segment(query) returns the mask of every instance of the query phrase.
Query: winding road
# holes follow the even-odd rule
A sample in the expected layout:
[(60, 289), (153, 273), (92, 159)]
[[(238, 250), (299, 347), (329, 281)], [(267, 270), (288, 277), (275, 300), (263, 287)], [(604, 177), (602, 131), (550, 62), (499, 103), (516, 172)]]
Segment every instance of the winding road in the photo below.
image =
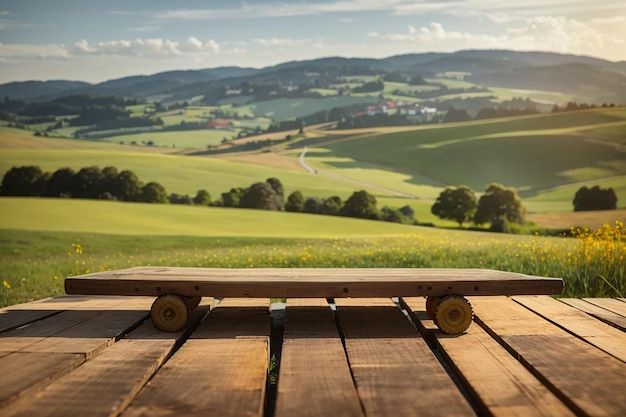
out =
[(299, 161), (302, 167), (310, 173), (325, 176), (340, 181), (365, 187), (397, 196), (418, 199), (422, 199), (419, 196), (398, 191), (383, 187), (373, 184), (360, 181), (327, 172), (320, 171), (312, 167), (306, 163), (305, 158), (308, 149), (305, 145), (299, 157)]

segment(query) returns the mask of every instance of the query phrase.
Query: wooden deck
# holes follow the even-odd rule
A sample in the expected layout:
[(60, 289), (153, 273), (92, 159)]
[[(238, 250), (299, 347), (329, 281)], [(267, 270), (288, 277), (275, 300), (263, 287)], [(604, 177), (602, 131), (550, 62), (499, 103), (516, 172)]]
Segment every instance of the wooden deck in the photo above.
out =
[(337, 299), (332, 308), (325, 299), (289, 299), (285, 308), (270, 307), (269, 299), (227, 298), (217, 304), (207, 297), (193, 313), (186, 329), (178, 333), (161, 333), (147, 320), (153, 297), (64, 296), (0, 309), (0, 416), (278, 416), (460, 416), (483, 415), (506, 416), (626, 416), (626, 299), (555, 299), (545, 296), (516, 296), (470, 297), (476, 318), (466, 333), (456, 336), (444, 336), (425, 315), (424, 298)]

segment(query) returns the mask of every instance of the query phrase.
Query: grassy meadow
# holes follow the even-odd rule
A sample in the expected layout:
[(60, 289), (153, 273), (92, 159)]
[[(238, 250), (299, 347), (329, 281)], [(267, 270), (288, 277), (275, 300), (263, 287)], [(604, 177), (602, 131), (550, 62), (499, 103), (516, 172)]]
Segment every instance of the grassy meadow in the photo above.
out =
[(388, 224), (381, 222), (316, 215), (228, 209), (55, 199), (2, 198), (0, 202), (2, 236), (0, 240), (0, 275), (3, 285), (0, 289), (0, 305), (7, 305), (63, 293), (63, 277), (142, 265), (245, 268), (262, 267), (445, 267), (486, 268), (526, 273), (535, 275), (563, 277), (566, 281), (566, 296), (591, 296), (624, 295), (626, 291), (626, 232), (621, 222), (598, 231), (580, 230), (577, 238), (566, 238), (511, 235)]
[[(322, 151), (311, 152), (311, 158), (319, 157), (327, 165), (341, 170), (369, 164), (413, 176), (408, 183), (424, 184), (424, 178), (429, 178), (431, 184), (465, 184), (478, 191), (484, 190), (488, 184), (495, 181), (517, 188), (521, 196), (531, 197), (544, 190), (576, 182), (599, 180), (626, 175), (626, 110), (620, 109), (538, 115), (490, 120), (469, 123), (447, 124), (384, 134), (346, 136), (317, 145)], [(611, 135), (593, 133), (602, 129), (610, 129)]]
[[(214, 199), (234, 187), (244, 187), (273, 176), (282, 180), (286, 195), (298, 189), (306, 196), (328, 197), (336, 194), (344, 199), (361, 188), (376, 196), (379, 206), (412, 206), (417, 220), (445, 228), (421, 227), (327, 216), (232, 209), (60, 199), (0, 198), (0, 306), (63, 293), (63, 277), (82, 273), (141, 265), (167, 265), (221, 267), (465, 267), (488, 268), (565, 278), (567, 296), (624, 296), (626, 292), (624, 210), (602, 213), (588, 213), (586, 218), (571, 212), (573, 195), (581, 185), (614, 187), (621, 207), (626, 203), (626, 109), (617, 108), (406, 128), (398, 127), (335, 132), (310, 130), (302, 139), (258, 151), (207, 156), (190, 156), (168, 144), (174, 137), (192, 144), (208, 139), (196, 132), (170, 132), (163, 137), (163, 147), (132, 146), (106, 142), (33, 137), (31, 132), (0, 126), (0, 174), (14, 166), (37, 165), (49, 173), (61, 167), (111, 166), (134, 171), (142, 182), (157, 181), (170, 193), (194, 195), (198, 189), (207, 189)], [(575, 229), (573, 238), (496, 234), (455, 229), (455, 222), (438, 219), (429, 210), (444, 186), (466, 184), (480, 192), (492, 181), (517, 188), (530, 215), (542, 226), (563, 229), (589, 222), (595, 229)], [(309, 174), (298, 164), (299, 153), (307, 145), (306, 162), (318, 170), (318, 174)]]

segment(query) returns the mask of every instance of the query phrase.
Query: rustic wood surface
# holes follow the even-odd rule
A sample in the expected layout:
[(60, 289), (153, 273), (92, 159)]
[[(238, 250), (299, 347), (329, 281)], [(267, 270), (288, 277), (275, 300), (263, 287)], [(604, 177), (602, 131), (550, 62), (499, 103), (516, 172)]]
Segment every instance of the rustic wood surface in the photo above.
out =
[(193, 311), (187, 327), (179, 333), (161, 333), (148, 320), (152, 297), (60, 297), (0, 309), (0, 386), (0, 416), (142, 416), (169, 415), (294, 416), (320, 415), (355, 416), (447, 415), (540, 416), (626, 416), (626, 344), (624, 340), (625, 299), (555, 299), (545, 296), (518, 296), (470, 297), (475, 313), (475, 322), (461, 336), (444, 335), (426, 315), (424, 297), (361, 299), (288, 299), (285, 309), (267, 299), (203, 299), (200, 307)]
[(146, 296), (156, 296), (164, 294), (174, 294), (193, 296), (271, 298), (382, 297), (432, 295), (437, 296), (453, 294), (472, 295), (560, 294), (563, 289), (563, 280), (555, 278), (535, 277), (517, 273), (480, 269), (418, 268), (257, 268), (239, 269), (172, 267), (137, 267), (121, 270), (100, 272), (67, 278), (64, 284), (67, 294)]

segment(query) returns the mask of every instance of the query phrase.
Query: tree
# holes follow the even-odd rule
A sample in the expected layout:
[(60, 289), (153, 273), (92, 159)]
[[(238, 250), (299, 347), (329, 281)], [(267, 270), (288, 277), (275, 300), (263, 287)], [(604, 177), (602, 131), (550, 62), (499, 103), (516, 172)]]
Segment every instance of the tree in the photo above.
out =
[(317, 214), (321, 214), (323, 203), (322, 199), (318, 197), (308, 197), (304, 202), (302, 212), (306, 213)]
[(108, 166), (102, 169), (103, 180), (102, 178), (102, 187), (104, 191), (113, 194), (113, 189), (114, 191), (116, 179), (119, 174), (117, 168), (112, 166)]
[(331, 215), (337, 215), (341, 209), (343, 205), (341, 198), (337, 196), (332, 196), (323, 200), (322, 205), (320, 209), (322, 214)]
[(168, 198), (169, 203), (173, 204), (188, 205), (193, 205), (193, 201), (190, 196), (186, 195), (182, 195), (177, 193), (171, 193)]
[(492, 183), (486, 190), (484, 194), (480, 197), (474, 219), (475, 224), (481, 224), (489, 222), (493, 223), (496, 219), (503, 218), (510, 222), (520, 223), (524, 222), (525, 209), (514, 188), (505, 188), (502, 184)]
[(360, 86), (354, 88), (353, 91), (355, 93), (366, 93), (370, 92), (383, 91), (384, 89), (384, 83), (381, 79), (377, 79), (379, 80), (364, 83)]
[(137, 201), (141, 194), (142, 185), (137, 176), (132, 171), (124, 170), (118, 174), (114, 182), (114, 189), (110, 192), (121, 201)]
[(287, 201), (285, 205), (285, 210), (291, 212), (302, 212), (304, 204), (304, 197), (300, 191), (293, 191), (288, 197)]
[(142, 188), (140, 199), (141, 202), (152, 203), (167, 203), (169, 202), (166, 190), (162, 185), (156, 182), (150, 182), (145, 185)]
[(45, 178), (41, 168), (37, 166), (23, 166), (21, 167), (13, 167), (8, 171), (5, 174), (2, 181), (1, 190), (1, 194), (7, 196), (37, 196), (41, 195), (41, 191), (42, 179)]
[(71, 190), (72, 197), (77, 198), (98, 199), (107, 190), (103, 189), (104, 175), (98, 166), (94, 166), (81, 168), (72, 179), (72, 192)]
[(199, 190), (196, 195), (193, 199), (194, 204), (199, 205), (206, 206), (210, 205), (211, 201), (211, 198), (209, 192), (203, 189)]
[(282, 211), (284, 210), (284, 191), (283, 186), (279, 179), (272, 177), (265, 180), (269, 184), (276, 194), (276, 202), (277, 210)]
[(409, 81), (409, 85), (413, 86), (420, 85), (426, 85), (430, 84), (422, 77), (423, 76), (417, 75)]
[(407, 218), (412, 221), (415, 221), (414, 215), (414, 211), (410, 206), (406, 205), (400, 208), (399, 207), (399, 211)]
[(406, 217), (401, 213), (399, 209), (392, 208), (385, 205), (381, 210), (381, 214), (380, 216), (381, 220), (389, 222), (399, 223), (403, 223), (408, 222)]
[(72, 196), (71, 189), (72, 178), (74, 177), (75, 171), (68, 167), (57, 169), (52, 175), (48, 181), (48, 184), (46, 188), (46, 195), (53, 197), (62, 197), (60, 196), (70, 197)]
[(442, 219), (455, 220), (461, 228), (464, 222), (472, 220), (477, 208), (477, 202), (475, 194), (473, 190), (466, 186), (461, 186), (457, 187), (447, 187), (440, 194), (436, 201), (431, 208), (431, 213)]
[(591, 188), (584, 186), (577, 191), (573, 201), (574, 211), (608, 210), (614, 210), (617, 206), (617, 197), (613, 188), (601, 189), (598, 185)]
[(472, 119), (467, 110), (463, 109), (458, 109), (458, 110), (453, 107), (451, 107), (448, 111), (444, 117), (443, 122), (447, 123), (448, 122), (453, 122), (468, 121)]
[(223, 207), (239, 207), (241, 198), (244, 192), (243, 188), (232, 188), (229, 192), (221, 194), (222, 204)]
[(248, 208), (279, 211), (281, 208), (277, 194), (273, 187), (267, 182), (259, 182), (253, 184), (247, 189), (244, 192), (240, 201), (240, 207), (244, 208)]
[(344, 216), (371, 219), (378, 219), (378, 212), (376, 198), (372, 195), (363, 190), (353, 193), (346, 201), (339, 213)]

